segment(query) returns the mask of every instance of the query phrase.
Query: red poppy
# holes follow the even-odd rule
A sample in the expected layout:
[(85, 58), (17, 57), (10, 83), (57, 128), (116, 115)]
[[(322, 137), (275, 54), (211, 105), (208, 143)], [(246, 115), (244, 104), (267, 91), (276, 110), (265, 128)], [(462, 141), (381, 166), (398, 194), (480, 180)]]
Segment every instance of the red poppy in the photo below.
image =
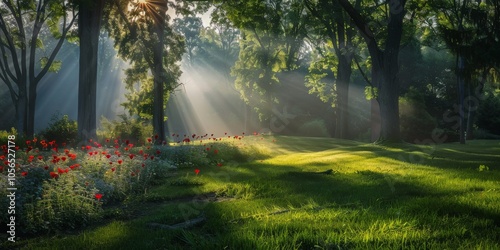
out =
[(103, 195), (99, 193), (97, 193), (96, 192), (95, 197), (99, 202), (100, 200), (101, 199)]
[(110, 141), (110, 139), (108, 138), (105, 140), (108, 144)]
[(44, 169), (47, 170), (48, 170), (49, 167), (48, 166), (44, 166)]
[(118, 162), (118, 164), (122, 164), (123, 160), (120, 159), (116, 162)]
[(55, 178), (59, 177), (58, 173), (54, 172), (50, 172), (50, 174), (51, 178)]
[(127, 151), (130, 149), (126, 147), (125, 146), (124, 150)]
[(111, 170), (113, 172), (117, 169), (114, 167), (112, 167)]
[(142, 162), (142, 168), (146, 167), (145, 166), (144, 162), (143, 164)]
[(37, 160), (43, 160), (43, 156), (41, 155), (40, 154), (37, 158), (39, 159)]
[(88, 150), (90, 150), (92, 147), (89, 145), (87, 145), (86, 148)]
[(218, 163), (217, 166), (220, 167), (224, 165), (222, 163)]
[(132, 171), (131, 176), (135, 176), (135, 173), (133, 172)]
[(218, 154), (219, 151), (216, 149), (214, 150), (214, 154)]
[(198, 175), (200, 171), (199, 169), (195, 169), (194, 171), (196, 175)]
[(156, 152), (157, 155), (160, 155), (161, 153), (160, 149), (159, 151), (158, 149)]
[(58, 167), (58, 169), (57, 169), (59, 174), (61, 174), (65, 173), (65, 170), (62, 169)]
[(210, 151), (210, 148), (208, 147), (205, 149), (208, 151)]
[(129, 144), (130, 142), (131, 141), (127, 140), (126, 139), (125, 144)]
[(107, 158), (109, 159), (111, 156), (110, 154), (107, 154), (106, 157)]
[(26, 145), (30, 145), (31, 143), (31, 141), (27, 140), (26, 143)]
[(157, 133), (155, 136), (155, 139), (158, 139), (159, 137)]
[(5, 156), (4, 155), (0, 155), (0, 160), (4, 160), (5, 158)]
[(147, 138), (147, 141), (150, 142), (153, 140), (151, 138)]
[(129, 158), (132, 159), (136, 156), (133, 154), (129, 154)]
[(139, 154), (142, 155), (143, 155), (143, 150), (141, 150), (143, 149), (139, 150)]
[(61, 159), (63, 161), (65, 161), (67, 158), (64, 156), (62, 156)]
[(116, 144), (120, 143), (119, 142), (119, 140), (115, 139), (114, 142)]
[(134, 146), (134, 145), (130, 143), (129, 145), (128, 143), (128, 147), (131, 148)]
[(33, 138), (32, 142), (33, 140), (33, 143), (36, 143), (37, 142), (37, 138)]
[(190, 142), (190, 139), (188, 138), (186, 138), (182, 141), (188, 143)]
[(28, 173), (29, 172), (23, 171), (21, 174), (21, 176), (26, 176)]

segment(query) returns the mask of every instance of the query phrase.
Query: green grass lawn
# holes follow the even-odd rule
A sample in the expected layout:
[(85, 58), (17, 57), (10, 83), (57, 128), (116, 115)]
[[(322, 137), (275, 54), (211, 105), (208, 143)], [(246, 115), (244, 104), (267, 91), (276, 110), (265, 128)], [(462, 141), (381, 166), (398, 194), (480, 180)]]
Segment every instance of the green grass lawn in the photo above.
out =
[[(377, 145), (334, 139), (289, 137), (259, 138), (247, 137), (242, 141), (245, 152), (253, 157), (246, 163), (227, 162), (221, 167), (198, 166), (200, 173), (196, 176), (191, 168), (180, 168), (162, 184), (148, 191), (144, 197), (133, 199), (121, 206), (106, 208), (106, 217), (99, 226), (82, 231), (24, 240), (16, 243), (18, 248), (35, 249), (500, 249), (500, 141), (469, 141), (467, 145), (444, 144), (433, 147), (405, 144)], [(150, 223), (172, 225), (204, 215), (206, 221), (191, 228), (171, 230), (148, 227)], [(332, 174), (317, 174), (328, 169), (333, 169)]]

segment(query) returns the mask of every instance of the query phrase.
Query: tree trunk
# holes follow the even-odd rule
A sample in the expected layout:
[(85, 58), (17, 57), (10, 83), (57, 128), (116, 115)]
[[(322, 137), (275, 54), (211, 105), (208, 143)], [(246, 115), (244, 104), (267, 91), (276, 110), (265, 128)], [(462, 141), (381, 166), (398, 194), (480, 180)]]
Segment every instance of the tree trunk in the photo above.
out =
[(29, 100), (27, 108), (27, 119), (26, 124), (27, 122), (26, 131), (26, 136), (31, 137), (35, 136), (34, 135), (34, 126), (35, 116), (36, 98), (37, 100), (36, 84), (30, 83), (28, 95), (28, 100)]
[(399, 114), (399, 107), (398, 103), (399, 93), (399, 83), (397, 78), (398, 70), (398, 60), (400, 43), (402, 35), (403, 19), (405, 14), (404, 7), (407, 0), (393, 0), (388, 3), (390, 10), (390, 19), (387, 28), (387, 33), (384, 51), (380, 50), (375, 37), (368, 24), (359, 11), (354, 8), (347, 0), (339, 0), (339, 2), (349, 15), (361, 33), (367, 45), (372, 61), (372, 73), (376, 78), (372, 79), (375, 87), (378, 82), (378, 100), (380, 108), (381, 127), (379, 141), (400, 141)]
[(80, 48), (79, 71), (78, 111), (78, 133), (82, 143), (86, 143), (89, 139), (96, 138), (96, 97), (98, 44), (104, 1), (100, 0), (96, 0), (89, 3), (85, 3), (81, 2), (79, 6), (79, 25)]
[(27, 104), (28, 106), (27, 99), (27, 95), (25, 85), (26, 87), (25, 83), (21, 82), (18, 86), (19, 87), (18, 96), (15, 104), (16, 108), (17, 127), (17, 131), (18, 135), (23, 136), (21, 135), (26, 135), (26, 118)]
[(164, 83), (166, 79), (165, 74), (163, 67), (164, 41), (164, 31), (165, 15), (162, 10), (160, 16), (155, 25), (156, 31), (158, 39), (158, 42), (154, 44), (154, 48), (153, 61), (154, 67), (153, 71), (154, 83), (153, 89), (154, 93), (153, 106), (153, 130), (155, 134), (155, 138), (159, 138), (154, 142), (159, 144), (165, 139), (164, 112)]
[(349, 122), (348, 120), (349, 116), (348, 111), (348, 101), (349, 87), (350, 77), (352, 72), (351, 67), (351, 60), (344, 55), (339, 57), (339, 65), (337, 73), (337, 77), (336, 81), (337, 87), (337, 104), (336, 102), (337, 110), (337, 117), (335, 137), (337, 138), (346, 139), (348, 136), (348, 126)]

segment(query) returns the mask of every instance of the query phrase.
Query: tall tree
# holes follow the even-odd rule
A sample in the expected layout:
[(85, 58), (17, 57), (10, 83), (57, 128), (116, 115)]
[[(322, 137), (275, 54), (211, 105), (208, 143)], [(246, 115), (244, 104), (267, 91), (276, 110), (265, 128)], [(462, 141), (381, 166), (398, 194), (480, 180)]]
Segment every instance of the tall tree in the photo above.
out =
[[(500, 45), (500, 3), (496, 1), (446, 0), (432, 1), (429, 4), (435, 12), (439, 29), (438, 33), (452, 53), (456, 55), (456, 68), (458, 96), (458, 129), (460, 137), (460, 143), (464, 144), (466, 139), (466, 128), (467, 130), (467, 137), (472, 138), (472, 127), (474, 119), (476, 107), (471, 106), (476, 104), (464, 102), (466, 91), (470, 92), (474, 82), (476, 82), (481, 92), (484, 87), (485, 81), (491, 69), (499, 65), (500, 50), (498, 49)], [(479, 77), (480, 81), (473, 80)]]
[(82, 140), (84, 142), (92, 138), (96, 139), (96, 96), (98, 64), (98, 56), (99, 38), (105, 0), (80, 0), (78, 7), (79, 11), (78, 26), (78, 33), (80, 41), (79, 74), (78, 103), (78, 134)]
[[(34, 131), (34, 122), (38, 84), (47, 72), (55, 72), (60, 68), (61, 62), (57, 61), (56, 57), (67, 36), (71, 32), (76, 16), (72, 3), (68, 1), (61, 2), (54, 0), (32, 0), (28, 1), (1, 1), (0, 6), (0, 50), (2, 54), (0, 61), (0, 78), (8, 87), (16, 112), (16, 116), (18, 133), (33, 137)], [(49, 49), (45, 47), (41, 38), (49, 31), (56, 40), (54, 47)], [(36, 67), (41, 65), (41, 69)]]
[[(320, 91), (319, 95), (323, 95), (323, 98), (328, 98), (334, 96), (334, 104), (336, 111), (336, 120), (335, 137), (340, 138), (347, 138), (348, 134), (348, 116), (348, 102), (349, 84), (352, 71), (352, 63), (354, 56), (353, 50), (353, 45), (355, 34), (354, 26), (351, 26), (349, 17), (337, 2), (328, 0), (319, 0), (317, 1), (305, 0), (306, 7), (317, 20), (313, 27), (316, 33), (319, 33), (319, 39), (328, 41), (327, 43), (323, 42), (321, 44), (333, 48), (333, 54), (334, 58), (328, 59), (329, 49), (316, 45), (316, 49), (320, 51), (322, 61), (317, 64), (312, 64), (310, 69), (314, 71), (322, 71), (323, 66), (326, 66), (335, 71), (334, 74), (335, 86), (334, 91), (326, 96)], [(312, 90), (320, 90), (313, 87), (321, 84), (322, 77), (317, 77), (309, 75), (308, 80), (308, 85), (312, 87)], [(329, 61), (329, 65), (321, 65)], [(309, 35), (310, 39), (313, 36)], [(333, 64), (332, 60), (336, 61)], [(358, 0), (356, 6), (360, 1)]]
[(377, 98), (380, 108), (381, 127), (380, 132), (379, 141), (400, 141), (399, 108), (398, 100), (399, 96), (398, 65), (398, 58), (401, 40), (403, 33), (403, 22), (405, 15), (405, 8), (406, 0), (390, 0), (385, 3), (388, 7), (387, 12), (388, 21), (385, 27), (387, 31), (384, 40), (384, 49), (381, 48), (381, 39), (376, 37), (373, 29), (367, 19), (360, 10), (355, 8), (348, 0), (339, 0), (340, 4), (349, 15), (358, 29), (366, 43), (369, 51), (372, 63), (372, 84), (379, 89)]
[(107, 26), (111, 35), (115, 40), (119, 55), (132, 61), (132, 68), (127, 71), (127, 78), (128, 84), (141, 82), (138, 77), (146, 75), (150, 71), (153, 77), (153, 86), (151, 94), (153, 95), (152, 116), (153, 129), (159, 143), (166, 139), (165, 132), (165, 96), (178, 85), (178, 79), (181, 72), (178, 64), (184, 51), (184, 44), (180, 35), (174, 32), (169, 22), (170, 18), (167, 14), (167, 9), (171, 8), (188, 15), (189, 3), (181, 1), (156, 1), (142, 0), (138, 1), (114, 0), (113, 4), (114, 18), (110, 19)]
[(236, 77), (235, 84), (236, 88), (240, 90), (243, 100), (255, 107), (262, 121), (271, 117), (273, 107), (277, 100), (275, 93), (279, 82), (276, 72), (294, 70), (299, 66), (299, 57), (305, 35), (306, 14), (304, 2), (296, 0), (285, 1), (279, 0), (266, 1), (254, 0), (253, 1), (235, 2), (223, 1), (220, 6), (234, 26), (241, 30), (239, 58), (232, 70), (232, 74)]

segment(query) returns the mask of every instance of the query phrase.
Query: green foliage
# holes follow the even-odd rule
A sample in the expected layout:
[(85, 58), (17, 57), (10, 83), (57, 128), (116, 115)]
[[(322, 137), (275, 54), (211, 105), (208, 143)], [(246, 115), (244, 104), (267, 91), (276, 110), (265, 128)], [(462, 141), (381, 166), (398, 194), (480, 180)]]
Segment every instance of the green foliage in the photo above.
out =
[(310, 121), (306, 122), (300, 126), (297, 130), (297, 134), (302, 135), (300, 136), (321, 137), (328, 137), (330, 136), (326, 127), (324, 120), (320, 119)]
[(482, 129), (484, 129), (491, 133), (496, 135), (500, 135), (500, 97), (498, 96), (490, 95), (487, 99), (481, 102), (477, 111), (477, 126)]
[(110, 121), (104, 117), (101, 118), (101, 129), (97, 130), (97, 134), (101, 141), (112, 138), (119, 138), (123, 140), (128, 140), (134, 143), (144, 143), (147, 138), (153, 136), (153, 129), (151, 124), (140, 119), (134, 119), (129, 117), (125, 115), (120, 115), (121, 120)]
[[(62, 61), (53, 61), (51, 65), (50, 65), (48, 70), (49, 72), (53, 72), (57, 73), (61, 68), (62, 64)], [(40, 64), (41, 68), (43, 68), (47, 65), (48, 59), (47, 57), (42, 57), (40, 60)]]
[[(45, 180), (41, 186), (37, 185), (33, 185), (34, 190), (23, 190), (23, 193), (30, 195), (30, 191), (37, 191), (42, 194), (35, 198), (32, 202), (24, 204), (23, 219), (24, 225), (22, 228), (25, 233), (50, 233), (56, 231), (64, 231), (76, 229), (83, 226), (87, 226), (96, 221), (100, 217), (101, 203), (93, 197), (97, 190), (84, 185), (78, 172), (72, 172), (65, 174), (56, 179)], [(23, 189), (27, 189), (29, 186), (20, 185)], [(29, 179), (24, 179), (24, 183), (29, 182)], [(35, 171), (30, 171), (30, 174)]]
[(404, 140), (411, 143), (415, 142), (415, 140), (422, 140), (430, 137), (431, 133), (430, 133), (436, 126), (436, 122), (434, 118), (426, 111), (426, 107), (423, 94), (414, 88), (410, 88), (408, 92), (402, 97), (401, 97), (399, 102), (400, 108), (400, 124), (401, 134)]
[(67, 143), (69, 145), (75, 144), (78, 140), (77, 122), (69, 119), (68, 115), (63, 115), (61, 118), (59, 114), (53, 115), (49, 124), (47, 128), (40, 132), (40, 136), (45, 139), (49, 141), (54, 141)]

